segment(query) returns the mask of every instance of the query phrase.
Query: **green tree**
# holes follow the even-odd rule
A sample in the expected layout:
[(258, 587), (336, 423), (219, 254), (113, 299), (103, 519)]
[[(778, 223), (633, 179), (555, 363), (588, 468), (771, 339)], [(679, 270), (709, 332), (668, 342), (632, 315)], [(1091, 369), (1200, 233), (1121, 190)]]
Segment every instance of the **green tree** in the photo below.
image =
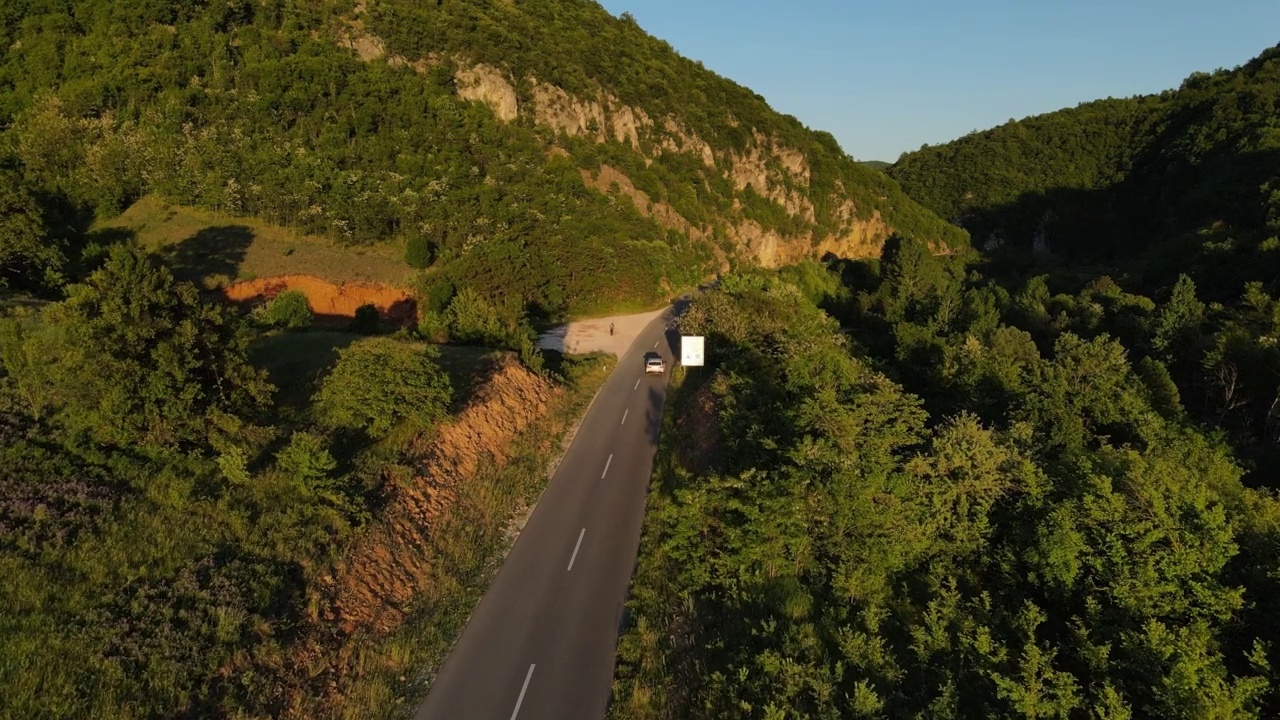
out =
[(1190, 352), (1198, 345), (1206, 306), (1196, 297), (1196, 285), (1186, 274), (1181, 274), (1173, 287), (1168, 301), (1160, 307), (1152, 319), (1151, 338), (1153, 349), (1167, 357)]
[(393, 338), (379, 337), (360, 341), (340, 351), (338, 360), (330, 374), (326, 376), (316, 397), (316, 409), (321, 420), (332, 427), (364, 430), (376, 436), (384, 434), (396, 423), (406, 420), (428, 427), (443, 417), (451, 397), (449, 379), (436, 362), (440, 352), (432, 346), (401, 342)]
[(885, 299), (886, 315), (892, 320), (907, 319), (922, 321), (929, 319), (940, 310), (944, 313), (940, 320), (948, 320), (961, 308), (953, 301), (959, 296), (944, 264), (940, 262), (923, 242), (909, 238), (894, 236), (887, 239), (882, 251), (880, 270), (882, 280), (881, 291)]
[(292, 329), (302, 329), (310, 326), (314, 317), (308, 299), (304, 293), (294, 290), (288, 290), (278, 294), (262, 307), (259, 317), (262, 321), (270, 325)]
[(313, 433), (299, 431), (293, 433), (288, 444), (276, 455), (276, 467), (292, 482), (292, 487), (309, 500), (320, 499), (339, 509), (350, 510), (354, 506), (342, 495), (341, 479), (333, 474), (338, 466), (323, 438)]
[(449, 331), (450, 340), (455, 343), (494, 346), (501, 347), (507, 342), (508, 332), (500, 312), (489, 302), (474, 290), (464, 287), (453, 297), (445, 313), (445, 318)]
[(1148, 393), (1148, 400), (1153, 408), (1168, 418), (1172, 419), (1181, 416), (1183, 412), (1179, 390), (1164, 362), (1148, 357), (1142, 359), (1136, 368), (1137, 373)]
[(68, 299), (46, 311), (47, 320), (61, 334), (52, 369), (59, 391), (63, 419), (70, 425), (87, 430), (100, 441), (124, 445), (134, 443), (169, 446), (205, 442), (209, 415), (215, 413), (242, 414), (253, 413), (267, 402), (271, 391), (263, 372), (253, 367), (247, 359), (248, 334), (243, 322), (231, 308), (202, 300), (198, 290), (189, 283), (175, 281), (170, 271), (141, 249), (116, 245), (104, 266), (90, 275), (84, 283), (68, 287)]
[(42, 329), (30, 334), (18, 318), (0, 318), (0, 366), (13, 379), (19, 395), (26, 404), (29, 412), (37, 419), (42, 418), (47, 410), (56, 404), (59, 392), (51, 375), (49, 363), (55, 356), (56, 348), (51, 346), (52, 334)]
[(422, 269), (429, 267), (433, 260), (433, 253), (430, 241), (423, 233), (414, 233), (409, 238), (406, 246), (405, 261), (411, 268)]
[(42, 211), (35, 199), (14, 172), (0, 172), (0, 288), (9, 283), (30, 290), (61, 285), (62, 276), (60, 272), (65, 262), (63, 243), (48, 237)]

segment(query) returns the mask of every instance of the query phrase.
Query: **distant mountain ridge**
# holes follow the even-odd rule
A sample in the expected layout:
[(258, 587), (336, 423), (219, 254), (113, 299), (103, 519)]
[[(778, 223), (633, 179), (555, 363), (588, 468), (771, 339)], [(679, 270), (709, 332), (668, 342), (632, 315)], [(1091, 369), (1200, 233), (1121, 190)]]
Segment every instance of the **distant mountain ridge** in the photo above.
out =
[(1160, 276), (1180, 266), (1251, 265), (1268, 273), (1279, 267), (1270, 248), (1280, 231), (1280, 49), (1274, 47), (1239, 68), (1191, 75), (1179, 89), (1144, 97), (1102, 100), (1018, 121), (905, 155), (887, 171), (911, 196), (939, 214), (968, 229), (978, 246), (1037, 246), (1060, 255), (1087, 260), (1122, 260), (1144, 257)]

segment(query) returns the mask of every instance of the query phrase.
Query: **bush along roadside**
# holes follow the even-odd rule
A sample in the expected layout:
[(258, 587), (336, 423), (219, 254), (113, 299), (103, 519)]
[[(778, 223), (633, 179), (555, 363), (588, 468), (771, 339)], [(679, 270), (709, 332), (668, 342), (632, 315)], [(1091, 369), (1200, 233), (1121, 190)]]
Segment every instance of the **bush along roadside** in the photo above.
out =
[[(1219, 438), (1157, 411), (1122, 349), (1105, 337), (1086, 340), (1067, 335), (1041, 353), (1029, 337), (995, 326), (991, 341), (967, 341), (965, 364), (981, 382), (949, 388), (951, 412), (940, 412), (872, 367), (835, 323), (795, 286), (764, 272), (726, 276), (719, 289), (695, 299), (682, 321), (684, 332), (706, 335), (715, 374), (668, 425), (664, 439), (696, 440), (693, 453), (664, 446), (651, 492), (629, 629), (621, 641), (612, 718), (1078, 717), (1273, 717), (1274, 605), (1280, 506), (1273, 493), (1244, 487), (1239, 468)], [(910, 353), (878, 355), (880, 366), (896, 369)], [(881, 263), (890, 278), (903, 263)], [(1017, 354), (1018, 365), (994, 355)]]

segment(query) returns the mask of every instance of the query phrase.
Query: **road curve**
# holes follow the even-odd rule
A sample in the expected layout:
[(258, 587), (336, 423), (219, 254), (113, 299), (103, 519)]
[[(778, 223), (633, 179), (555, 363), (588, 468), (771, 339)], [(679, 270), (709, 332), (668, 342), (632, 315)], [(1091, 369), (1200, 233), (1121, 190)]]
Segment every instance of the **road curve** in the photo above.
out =
[[(574, 439), (523, 530), (431, 686), (414, 720), (601, 720), (610, 700), (618, 633), (637, 556), (647, 490), (659, 436), (669, 374), (677, 359), (679, 334), (672, 329), (674, 310), (657, 317), (641, 332), (593, 401)], [(667, 361), (667, 375), (646, 377), (642, 366), (645, 352), (659, 351)]]

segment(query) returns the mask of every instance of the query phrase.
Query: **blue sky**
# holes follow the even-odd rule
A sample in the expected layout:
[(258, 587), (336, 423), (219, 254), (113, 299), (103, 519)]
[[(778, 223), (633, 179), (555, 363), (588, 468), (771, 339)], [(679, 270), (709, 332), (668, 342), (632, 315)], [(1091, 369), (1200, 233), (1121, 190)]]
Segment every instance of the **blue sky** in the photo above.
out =
[(647, 31), (670, 42), (679, 52), (763, 95), (776, 110), (796, 116), (809, 127), (830, 131), (849, 153), (860, 159), (896, 160), (901, 152), (954, 139), (971, 131), (1105, 97), (1125, 97), (1176, 88), (1189, 73), (1239, 65), (1280, 41), (1280, 0), (842, 0), (601, 0), (615, 16), (628, 10)]

